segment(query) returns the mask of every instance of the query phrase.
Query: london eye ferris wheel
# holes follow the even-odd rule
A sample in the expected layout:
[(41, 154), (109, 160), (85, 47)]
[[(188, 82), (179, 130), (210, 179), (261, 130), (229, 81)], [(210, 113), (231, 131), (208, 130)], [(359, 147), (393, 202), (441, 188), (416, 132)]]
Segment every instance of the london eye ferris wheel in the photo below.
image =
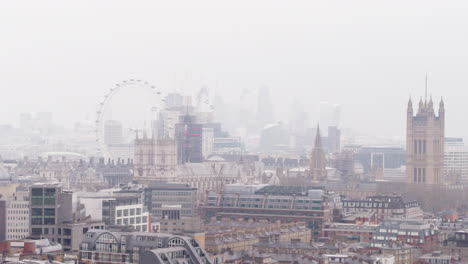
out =
[[(95, 132), (97, 147), (97, 154), (98, 156), (107, 158), (112, 156), (110, 152), (108, 144), (105, 141), (105, 126), (108, 119), (111, 105), (114, 99), (123, 93), (127, 93), (138, 90), (142, 90), (146, 91), (149, 102), (148, 110), (152, 112), (154, 117), (164, 106), (164, 99), (165, 95), (163, 90), (153, 85), (146, 81), (134, 79), (125, 80), (117, 84), (106, 93), (102, 101), (98, 104), (96, 112), (95, 128)], [(137, 132), (144, 129), (143, 124), (134, 125), (134, 123), (132, 127), (128, 129), (132, 132)], [(145, 120), (145, 122), (151, 123), (154, 120)], [(125, 111), (132, 111), (132, 109), (125, 109)], [(137, 113), (129, 113), (133, 115), (137, 115)]]

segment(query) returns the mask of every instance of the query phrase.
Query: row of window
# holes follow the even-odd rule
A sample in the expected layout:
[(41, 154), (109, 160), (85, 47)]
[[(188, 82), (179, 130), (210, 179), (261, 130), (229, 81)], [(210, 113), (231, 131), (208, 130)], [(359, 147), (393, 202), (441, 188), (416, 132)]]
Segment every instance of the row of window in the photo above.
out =
[(131, 209), (127, 209), (117, 210), (117, 217), (128, 216), (134, 216), (135, 214), (137, 215), (141, 215), (142, 211), (142, 209), (140, 208), (133, 208)]
[(143, 223), (147, 223), (147, 216), (142, 216), (144, 217), (137, 217), (129, 218), (117, 219), (116, 223), (119, 225), (123, 225), (122, 224), (126, 225), (131, 224), (131, 225)]
[(376, 208), (378, 207), (383, 208), (383, 207), (387, 208), (389, 205), (388, 203), (376, 202), (348, 202), (344, 201), (343, 204), (344, 207), (371, 207)]
[(29, 233), (29, 229), (28, 228), (24, 229), (10, 228), (9, 230), (7, 227), (7, 232), (10, 233)]
[(29, 214), (29, 210), (8, 210), (7, 213), (10, 214)]
[(19, 203), (10, 203), (8, 207), (9, 208), (29, 208), (29, 203), (25, 204), (27, 203), (17, 204)]

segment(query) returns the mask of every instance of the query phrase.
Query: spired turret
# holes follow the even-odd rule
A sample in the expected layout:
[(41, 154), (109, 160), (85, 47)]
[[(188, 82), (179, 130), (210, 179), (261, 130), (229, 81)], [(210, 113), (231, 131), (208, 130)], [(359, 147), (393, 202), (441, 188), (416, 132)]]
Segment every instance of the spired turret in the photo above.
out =
[(430, 100), (428, 104), (428, 112), (432, 113), (433, 115), (434, 113), (433, 102), (432, 97), (431, 95)]
[(412, 115), (413, 111), (413, 107), (411, 97), (410, 97), (408, 101), (407, 112), (409, 114), (411, 113)]

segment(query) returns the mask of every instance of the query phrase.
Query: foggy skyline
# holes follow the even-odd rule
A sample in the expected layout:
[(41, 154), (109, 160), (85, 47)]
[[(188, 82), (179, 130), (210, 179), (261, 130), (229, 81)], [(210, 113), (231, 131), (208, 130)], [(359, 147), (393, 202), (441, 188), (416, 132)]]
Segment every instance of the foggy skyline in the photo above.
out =
[[(277, 120), (288, 121), (294, 97), (298, 98), (306, 110), (313, 115), (322, 100), (342, 105), (341, 125), (366, 134), (404, 137), (407, 99), (411, 94), (414, 106), (424, 94), (425, 77), (428, 73), (428, 92), (437, 104), (443, 95), (447, 113), (446, 136), (468, 137), (468, 125), (464, 119), (468, 63), (468, 38), (465, 33), (468, 21), (465, 15), (468, 5), (460, 1), (448, 4), (437, 1), (393, 1), (389, 3), (378, 3), (374, 1), (298, 1), (293, 3), (276, 1), (237, 1), (233, 3), (219, 3), (215, 1), (138, 2), (122, 1), (84, 1), (69, 3), (54, 1), (3, 2), (0, 11), (0, 31), (2, 38), (0, 53), (0, 85), (3, 96), (0, 106), (0, 122), (17, 124), (20, 112), (53, 112), (55, 121), (69, 126), (87, 116), (94, 121), (96, 107), (108, 90), (123, 80), (132, 78), (146, 80), (166, 90), (180, 88), (187, 73), (191, 76), (193, 87), (184, 86), (193, 94), (204, 85), (231, 103), (237, 103), (244, 89), (257, 91), (263, 85), (269, 87)], [(319, 120), (311, 120), (312, 125)]]

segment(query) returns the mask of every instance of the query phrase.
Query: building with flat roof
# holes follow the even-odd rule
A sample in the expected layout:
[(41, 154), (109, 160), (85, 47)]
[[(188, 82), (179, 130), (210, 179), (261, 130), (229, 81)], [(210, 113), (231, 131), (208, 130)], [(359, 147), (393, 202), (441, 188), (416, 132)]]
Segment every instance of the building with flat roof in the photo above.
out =
[(315, 189), (311, 187), (306, 188), (297, 186), (266, 186), (250, 194), (229, 193), (225, 192), (219, 193), (209, 193), (206, 204), (203, 207), (202, 214), (206, 220), (214, 218), (219, 220), (223, 218), (240, 219), (258, 221), (264, 220), (268, 221), (295, 222), (306, 222), (307, 227), (313, 230), (313, 236), (323, 236), (323, 224), (332, 221), (332, 214), (329, 207), (329, 201), (326, 190), (320, 189)]
[(30, 214), (28, 195), (27, 193), (16, 193), (12, 196), (9, 196), (0, 198), (0, 241), (6, 240), (21, 239), (25, 238), (29, 236), (29, 212)]
[(420, 248), (423, 253), (431, 252), (436, 249), (438, 249), (440, 241), (437, 228), (421, 220), (395, 219), (388, 219), (381, 223), (374, 234), (370, 243), (371, 247), (387, 247), (394, 243), (403, 243)]
[(51, 242), (62, 244), (64, 250), (78, 250), (78, 246), (84, 233), (91, 229), (103, 229), (105, 224), (101, 221), (91, 221), (87, 219), (80, 219), (80, 217), (75, 211), (73, 207), (73, 194), (71, 191), (63, 190), (61, 184), (57, 183), (50, 184), (44, 183), (38, 183), (29, 187), (30, 194), (29, 199), (30, 213), (29, 217), (30, 223), (30, 237), (35, 239), (44, 238), (48, 238)]

